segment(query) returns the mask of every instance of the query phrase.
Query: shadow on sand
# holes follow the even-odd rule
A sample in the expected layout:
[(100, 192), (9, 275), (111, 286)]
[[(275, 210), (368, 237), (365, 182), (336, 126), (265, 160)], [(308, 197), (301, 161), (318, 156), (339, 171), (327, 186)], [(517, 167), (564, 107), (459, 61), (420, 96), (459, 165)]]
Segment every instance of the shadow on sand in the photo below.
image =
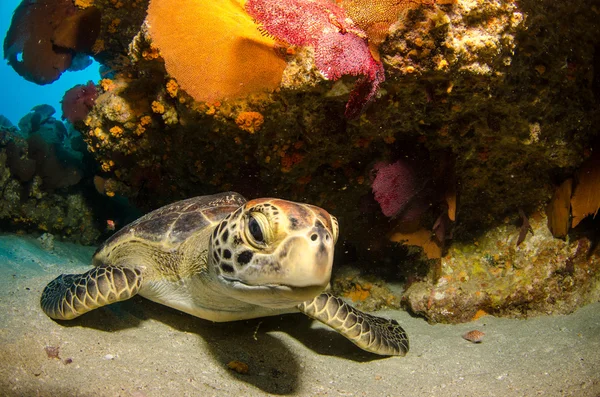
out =
[[(127, 301), (121, 302), (95, 310), (71, 321), (57, 321), (61, 326), (91, 328), (106, 332), (111, 332), (138, 327), (146, 320), (153, 319), (161, 322), (179, 331), (196, 334), (205, 341), (217, 363), (232, 377), (256, 387), (267, 393), (280, 395), (294, 393), (298, 388), (302, 370), (295, 352), (290, 347), (290, 342), (278, 337), (279, 333), (287, 334), (316, 354), (337, 357), (358, 362), (366, 362), (386, 358), (362, 350), (333, 330), (323, 327), (311, 328), (313, 320), (301, 314), (293, 314), (225, 323), (213, 323), (152, 302), (140, 297), (135, 297)], [(247, 363), (250, 369), (247, 374), (239, 374), (233, 371), (227, 370), (227, 363), (235, 360)]]

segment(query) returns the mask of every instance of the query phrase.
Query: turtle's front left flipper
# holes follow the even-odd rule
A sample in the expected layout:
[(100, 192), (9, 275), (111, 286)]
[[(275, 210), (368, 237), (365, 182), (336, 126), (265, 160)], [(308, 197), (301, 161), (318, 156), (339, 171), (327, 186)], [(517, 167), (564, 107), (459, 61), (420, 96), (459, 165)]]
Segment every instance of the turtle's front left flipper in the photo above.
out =
[(62, 320), (70, 320), (96, 308), (128, 299), (137, 294), (141, 285), (142, 279), (140, 270), (133, 268), (127, 268), (119, 266), (104, 266), (100, 265), (82, 274), (63, 274), (52, 281), (47, 285), (42, 293), (40, 302), (43, 310), (50, 318)]
[(378, 317), (364, 313), (346, 303), (341, 299), (328, 293), (323, 293), (310, 301), (299, 304), (298, 309), (310, 317), (320, 321), (336, 330), (363, 350), (382, 355), (397, 355), (404, 356), (409, 350), (408, 336), (402, 327), (394, 320)]

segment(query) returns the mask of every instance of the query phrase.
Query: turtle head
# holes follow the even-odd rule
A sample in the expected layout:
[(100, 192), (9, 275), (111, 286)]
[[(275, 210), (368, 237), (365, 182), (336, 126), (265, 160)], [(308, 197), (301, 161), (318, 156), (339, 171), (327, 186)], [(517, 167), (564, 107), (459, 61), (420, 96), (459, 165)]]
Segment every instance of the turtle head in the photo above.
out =
[(209, 269), (231, 297), (256, 305), (275, 308), (291, 307), (310, 299), (322, 292), (329, 285), (334, 253), (334, 246), (338, 236), (338, 224), (336, 219), (323, 209), (315, 206), (276, 199), (256, 199), (248, 202), (223, 220), (214, 230), (209, 245)]

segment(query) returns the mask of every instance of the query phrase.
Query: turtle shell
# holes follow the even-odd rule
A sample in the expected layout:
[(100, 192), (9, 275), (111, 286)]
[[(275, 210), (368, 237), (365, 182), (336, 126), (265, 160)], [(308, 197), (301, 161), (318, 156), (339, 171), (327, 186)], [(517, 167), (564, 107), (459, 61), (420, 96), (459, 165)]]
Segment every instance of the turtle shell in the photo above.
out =
[(157, 209), (141, 217), (121, 229), (104, 242), (96, 251), (95, 256), (108, 246), (134, 237), (140, 239), (158, 243), (162, 242), (175, 245), (185, 240), (197, 231), (214, 226), (229, 214), (246, 203), (246, 199), (238, 193), (232, 192), (226, 192), (212, 195), (196, 197), (172, 203)]

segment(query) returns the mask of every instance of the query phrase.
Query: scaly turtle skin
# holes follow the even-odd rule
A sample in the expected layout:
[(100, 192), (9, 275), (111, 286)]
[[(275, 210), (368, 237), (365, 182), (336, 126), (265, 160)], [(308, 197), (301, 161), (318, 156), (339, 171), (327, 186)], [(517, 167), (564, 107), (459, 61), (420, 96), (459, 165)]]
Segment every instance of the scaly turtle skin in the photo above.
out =
[(335, 243), (338, 236), (338, 221), (323, 209), (310, 205), (269, 198), (247, 201), (237, 193), (230, 192), (182, 200), (158, 209), (142, 217), (119, 231), (98, 248), (93, 258), (94, 268), (83, 274), (61, 275), (47, 285), (41, 296), (41, 307), (50, 318), (64, 320), (71, 319), (102, 306), (128, 299), (137, 294), (156, 302), (208, 320), (220, 322), (246, 319), (300, 311), (332, 327), (364, 350), (383, 355), (405, 355), (409, 348), (407, 335), (397, 322), (363, 313), (325, 291), (329, 284)]

